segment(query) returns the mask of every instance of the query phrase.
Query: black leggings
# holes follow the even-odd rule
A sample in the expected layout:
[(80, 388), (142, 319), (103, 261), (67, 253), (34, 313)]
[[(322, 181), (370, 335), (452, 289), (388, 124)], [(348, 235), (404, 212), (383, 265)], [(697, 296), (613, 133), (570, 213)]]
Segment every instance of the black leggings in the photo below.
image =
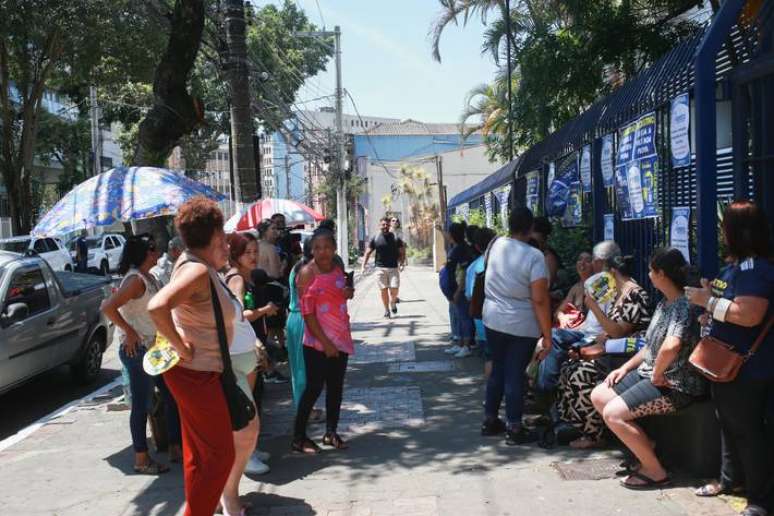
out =
[(326, 388), (326, 422), (327, 432), (336, 432), (340, 415), (340, 410), (342, 401), (344, 378), (348, 361), (348, 355), (340, 351), (337, 358), (328, 358), (325, 354), (310, 347), (303, 347), (307, 381), (305, 390), (300, 399), (295, 421), (294, 438), (299, 439), (306, 438), (306, 428), (311, 411), (322, 391), (324, 384)]

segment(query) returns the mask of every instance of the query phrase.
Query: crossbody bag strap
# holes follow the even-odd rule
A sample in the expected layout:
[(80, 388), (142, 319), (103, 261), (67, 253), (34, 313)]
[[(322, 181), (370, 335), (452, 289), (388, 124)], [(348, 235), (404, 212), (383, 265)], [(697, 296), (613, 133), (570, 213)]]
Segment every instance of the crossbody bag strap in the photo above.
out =
[(768, 320), (759, 335), (746, 355), (745, 359), (749, 359), (757, 350), (767, 335), (771, 328), (774, 323), (774, 314), (768, 318)]
[(488, 266), (489, 257), (491, 249), (496, 241), (500, 238), (499, 236), (492, 239), (487, 248), (485, 253), (484, 266), (484, 272)]
[(213, 309), (214, 313), (219, 343), (223, 365), (223, 371), (225, 375), (233, 376), (233, 371), (229, 351), (227, 335), (224, 322), (222, 308), (217, 290), (213, 280), (208, 271)]

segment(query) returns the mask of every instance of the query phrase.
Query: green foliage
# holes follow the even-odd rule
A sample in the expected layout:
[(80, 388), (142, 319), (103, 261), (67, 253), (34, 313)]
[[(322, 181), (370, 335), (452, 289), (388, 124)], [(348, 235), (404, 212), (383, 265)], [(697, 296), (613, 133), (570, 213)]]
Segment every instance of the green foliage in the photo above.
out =
[[(631, 78), (681, 40), (695, 31), (696, 27), (687, 22), (673, 23), (670, 18), (692, 4), (684, 0), (631, 0), (620, 2), (611, 0), (567, 1), (543, 0), (512, 0), (510, 14), (512, 30), (510, 35), (506, 34), (502, 2), (491, 0), (440, 0), (442, 12), (433, 29), (436, 45), (444, 27), (462, 17), (467, 21), (472, 14), (494, 15), (495, 20), (488, 25), (481, 51), (493, 56), (502, 69), (490, 85), (474, 89), (469, 96), (463, 119), (478, 116), (491, 159), (508, 156), (506, 115), (508, 111), (507, 84), (509, 79), (513, 85), (513, 97), (511, 105), (514, 149), (518, 151), (537, 143), (587, 108), (597, 99), (610, 91), (614, 85)], [(512, 77), (507, 77), (503, 48), (509, 35), (512, 48)]]
[(548, 245), (556, 251), (560, 258), (562, 269), (559, 280), (559, 284), (567, 286), (577, 281), (577, 274), (575, 270), (575, 263), (579, 254), (584, 251), (591, 252), (592, 246), (590, 229), (585, 227), (578, 227), (566, 228), (556, 222), (553, 226), (553, 230), (548, 240)]

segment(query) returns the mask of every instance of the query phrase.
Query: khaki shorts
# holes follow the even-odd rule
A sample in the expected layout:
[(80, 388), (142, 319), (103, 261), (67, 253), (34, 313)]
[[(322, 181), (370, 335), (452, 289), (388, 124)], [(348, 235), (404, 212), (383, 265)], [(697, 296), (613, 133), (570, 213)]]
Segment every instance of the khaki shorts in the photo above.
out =
[(255, 403), (253, 393), (248, 381), (248, 375), (256, 370), (258, 364), (256, 351), (254, 351), (231, 355), (232, 368), (238, 385), (253, 403)]
[(389, 288), (396, 289), (400, 287), (400, 276), (398, 268), (381, 268), (377, 268), (377, 283), (380, 289), (385, 289)]

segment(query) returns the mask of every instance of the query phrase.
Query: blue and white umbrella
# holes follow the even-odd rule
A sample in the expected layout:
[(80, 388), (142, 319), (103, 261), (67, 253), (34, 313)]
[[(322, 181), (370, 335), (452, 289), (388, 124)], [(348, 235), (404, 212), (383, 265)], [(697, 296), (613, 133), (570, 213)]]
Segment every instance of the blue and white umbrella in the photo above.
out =
[(77, 186), (61, 199), (49, 212), (44, 215), (32, 231), (33, 235), (54, 235), (70, 233), (80, 229), (101, 226), (110, 226), (116, 223), (165, 215), (173, 215), (181, 205), (190, 199), (199, 196), (204, 196), (216, 201), (222, 201), (225, 197), (214, 189), (187, 177), (177, 171), (153, 167), (118, 167), (91, 178)]

